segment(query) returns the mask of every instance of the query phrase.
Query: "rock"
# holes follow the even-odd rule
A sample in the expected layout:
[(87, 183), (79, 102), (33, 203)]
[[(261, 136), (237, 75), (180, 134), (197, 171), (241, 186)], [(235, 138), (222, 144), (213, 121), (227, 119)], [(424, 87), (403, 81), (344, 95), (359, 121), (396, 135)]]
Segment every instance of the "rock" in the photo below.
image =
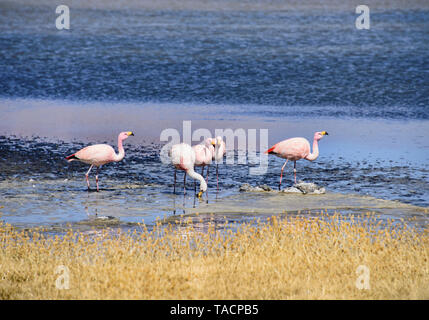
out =
[(281, 190), (280, 191), (280, 192), (287, 193), (301, 193), (299, 194), (303, 193), (300, 189), (293, 187), (288, 187), (286, 188), (285, 188)]
[(265, 184), (258, 187), (260, 188), (264, 191), (272, 191), (272, 188)]
[(293, 187), (298, 189), (304, 194), (323, 194), (326, 192), (325, 188), (317, 186), (316, 184), (312, 183), (307, 183), (300, 181), (300, 182), (294, 185)]
[(104, 220), (115, 220), (113, 219), (119, 220), (115, 217), (111, 216), (98, 216), (98, 214), (95, 218), (95, 219)]
[[(313, 183), (307, 183), (300, 181), (300, 182), (291, 187), (287, 187), (278, 192), (286, 193), (305, 194), (322, 194), (326, 193), (325, 187), (320, 187)], [(271, 192), (276, 191), (267, 185), (252, 186), (246, 182), (245, 184), (241, 185), (239, 189), (240, 192)]]
[(239, 191), (244, 192), (267, 192), (272, 191), (272, 188), (267, 185), (263, 185), (254, 187), (247, 183), (244, 184), (239, 187)]
[(239, 189), (240, 192), (244, 192), (251, 191), (249, 190), (253, 187), (249, 186), (251, 185), (246, 183), (242, 185), (241, 185)]

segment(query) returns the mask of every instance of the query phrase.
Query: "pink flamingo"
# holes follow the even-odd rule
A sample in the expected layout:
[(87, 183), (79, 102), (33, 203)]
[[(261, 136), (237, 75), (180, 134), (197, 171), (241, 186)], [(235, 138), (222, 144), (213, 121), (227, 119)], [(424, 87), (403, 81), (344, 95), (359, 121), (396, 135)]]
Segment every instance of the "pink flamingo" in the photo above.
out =
[(207, 167), (207, 171), (206, 182), (208, 182), (209, 168), (210, 164), (212, 163), (212, 159), (214, 156), (215, 150), (213, 146), (212, 142), (210, 138), (206, 139), (204, 144), (199, 144), (191, 147), (194, 151), (196, 156), (194, 166), (196, 167), (200, 167), (202, 168), (201, 173), (202, 176), (204, 176), (204, 169), (206, 165)]
[(175, 193), (176, 179), (176, 171), (177, 169), (185, 171), (184, 180), (184, 194), (186, 194), (186, 173), (192, 178), (200, 181), (200, 190), (198, 194), (198, 198), (201, 198), (202, 194), (207, 190), (207, 184), (204, 178), (199, 174), (194, 171), (194, 167), (196, 159), (196, 155), (194, 149), (190, 145), (183, 143), (172, 146), (170, 153), (171, 161), (175, 168), (174, 175), (174, 191)]
[(283, 171), (286, 165), (289, 160), (294, 161), (294, 173), (295, 185), (296, 183), (296, 161), (301, 159), (305, 159), (311, 161), (315, 160), (319, 156), (318, 141), (322, 139), (324, 135), (329, 135), (325, 130), (321, 132), (317, 132), (314, 134), (313, 147), (313, 151), (314, 152), (310, 153), (310, 144), (308, 140), (304, 138), (291, 138), (280, 142), (276, 144), (269, 149), (264, 153), (268, 154), (272, 154), (287, 160), (282, 167), (281, 172), (279, 186), (279, 191), (281, 187), (282, 177)]
[(217, 190), (219, 190), (219, 186), (218, 181), (219, 181), (218, 174), (218, 163), (222, 161), (224, 156), (226, 153), (226, 145), (222, 138), (223, 137), (217, 136), (216, 138), (208, 139), (209, 142), (214, 146), (215, 150), (212, 159), (216, 161), (216, 168), (217, 186)]
[(122, 160), (125, 156), (125, 152), (123, 147), (122, 142), (130, 136), (134, 136), (133, 132), (130, 131), (126, 132), (121, 132), (118, 136), (118, 149), (119, 153), (117, 155), (114, 149), (110, 145), (104, 144), (99, 144), (88, 146), (71, 155), (67, 156), (65, 159), (69, 162), (76, 160), (86, 163), (91, 165), (89, 169), (85, 175), (88, 187), (88, 191), (90, 189), (89, 179), (88, 176), (93, 166), (96, 166), (96, 178), (97, 192), (99, 191), (98, 178), (98, 173), (99, 167), (108, 163), (113, 162), (118, 162)]

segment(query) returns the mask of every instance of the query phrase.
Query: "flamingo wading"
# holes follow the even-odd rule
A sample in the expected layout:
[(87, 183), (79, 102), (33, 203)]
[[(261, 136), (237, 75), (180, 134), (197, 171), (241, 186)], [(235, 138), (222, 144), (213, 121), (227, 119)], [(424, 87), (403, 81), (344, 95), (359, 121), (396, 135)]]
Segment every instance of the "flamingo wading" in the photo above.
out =
[(210, 139), (211, 144), (213, 145), (215, 149), (214, 151), (213, 158), (216, 162), (216, 170), (217, 186), (217, 190), (219, 190), (219, 186), (218, 169), (219, 164), (218, 163), (222, 161), (224, 156), (226, 153), (226, 145), (224, 141), (221, 136), (218, 136), (215, 138)]
[(287, 139), (276, 144), (269, 149), (264, 153), (269, 154), (273, 154), (277, 156), (286, 160), (281, 170), (279, 186), (279, 191), (281, 188), (281, 186), (283, 171), (286, 165), (289, 160), (294, 161), (294, 173), (295, 185), (296, 183), (296, 161), (301, 159), (305, 159), (311, 161), (315, 160), (319, 155), (318, 141), (322, 139), (322, 137), (329, 134), (325, 131), (320, 132), (316, 132), (314, 135), (313, 146), (313, 152), (310, 152), (310, 144), (308, 140), (300, 137)]
[(118, 162), (122, 160), (125, 156), (125, 152), (123, 147), (122, 142), (130, 136), (134, 136), (133, 132), (130, 131), (126, 132), (121, 132), (118, 136), (118, 149), (119, 153), (117, 155), (113, 148), (109, 145), (105, 144), (101, 144), (91, 145), (84, 148), (73, 154), (66, 157), (65, 159), (69, 162), (76, 160), (91, 165), (89, 169), (86, 174), (85, 173), (88, 189), (89, 191), (90, 189), (89, 179), (88, 176), (93, 166), (96, 166), (96, 181), (97, 191), (99, 191), (98, 178), (98, 173), (99, 167), (108, 163), (113, 162)]
[(204, 176), (204, 168), (207, 166), (206, 184), (207, 182), (208, 184), (209, 167), (212, 162), (212, 158), (214, 157), (215, 150), (211, 138), (209, 138), (205, 140), (204, 144), (199, 144), (191, 147), (194, 151), (196, 156), (194, 166), (196, 167), (200, 167), (202, 168), (201, 173), (202, 176)]
[(196, 155), (194, 149), (189, 145), (185, 143), (181, 143), (172, 146), (170, 153), (171, 161), (175, 168), (174, 175), (174, 192), (175, 194), (176, 178), (176, 173), (177, 169), (185, 171), (184, 180), (184, 194), (186, 194), (186, 173), (192, 178), (200, 181), (200, 190), (198, 194), (198, 198), (201, 198), (203, 193), (207, 190), (207, 184), (204, 178), (199, 174), (194, 171), (194, 167), (196, 159)]

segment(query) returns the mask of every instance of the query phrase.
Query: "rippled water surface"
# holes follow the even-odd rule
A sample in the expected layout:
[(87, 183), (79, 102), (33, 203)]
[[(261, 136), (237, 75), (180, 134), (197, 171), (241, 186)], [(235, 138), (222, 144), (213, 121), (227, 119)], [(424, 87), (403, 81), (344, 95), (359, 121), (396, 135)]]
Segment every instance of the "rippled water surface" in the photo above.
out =
[(298, 3), (286, 5), (280, 1), (243, 2), (237, 1), (208, 1), (206, 5), (185, 1), (182, 6), (172, 1), (163, 1), (157, 6), (145, 1), (140, 4), (130, 1), (121, 2), (120, 6), (110, 2), (96, 1), (86, 5), (84, 1), (74, 1), (70, 6), (70, 30), (58, 31), (55, 27), (55, 1), (42, 1), (38, 4), (28, 1), (3, 1), (0, 5), (0, 60), (1, 72), (0, 95), (8, 97), (26, 97), (93, 100), (113, 100), (276, 105), (281, 106), (280, 114), (288, 113), (286, 106), (351, 106), (346, 110), (319, 108), (321, 114), (356, 115), (400, 118), (407, 117), (428, 119), (429, 37), (429, 13), (427, 4), (419, 9), (401, 2), (386, 6), (374, 2), (370, 30), (357, 30), (355, 26), (355, 6), (335, 1), (311, 2), (305, 7)]

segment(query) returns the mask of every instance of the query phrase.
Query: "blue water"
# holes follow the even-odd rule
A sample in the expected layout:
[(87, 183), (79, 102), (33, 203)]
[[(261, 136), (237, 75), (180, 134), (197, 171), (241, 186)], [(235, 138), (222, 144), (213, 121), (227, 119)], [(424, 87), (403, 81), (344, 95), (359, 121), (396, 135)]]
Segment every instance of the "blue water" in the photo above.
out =
[[(264, 105), (279, 106), (278, 115), (305, 113), (305, 106), (333, 106), (338, 108), (318, 108), (319, 115), (395, 118), (429, 119), (429, 10), (379, 8), (371, 11), (371, 30), (356, 30), (354, 7), (338, 10), (332, 0), (333, 9), (297, 9), (281, 10), (281, 4), (267, 2), (268, 11), (261, 5), (258, 11), (235, 8), (238, 1), (222, 2), (217, 9), (207, 10), (185, 8), (173, 9), (168, 6), (152, 9), (125, 1), (121, 7), (114, 9), (100, 5), (95, 8), (82, 7), (83, 0), (71, 9), (71, 29), (58, 31), (55, 27), (55, 2), (37, 5), (26, 0), (23, 4), (6, 1), (0, 4), (0, 97), (23, 97), (80, 100), (122, 101)], [(288, 107), (301, 106), (290, 111)], [(260, 112), (257, 108), (248, 112)]]

